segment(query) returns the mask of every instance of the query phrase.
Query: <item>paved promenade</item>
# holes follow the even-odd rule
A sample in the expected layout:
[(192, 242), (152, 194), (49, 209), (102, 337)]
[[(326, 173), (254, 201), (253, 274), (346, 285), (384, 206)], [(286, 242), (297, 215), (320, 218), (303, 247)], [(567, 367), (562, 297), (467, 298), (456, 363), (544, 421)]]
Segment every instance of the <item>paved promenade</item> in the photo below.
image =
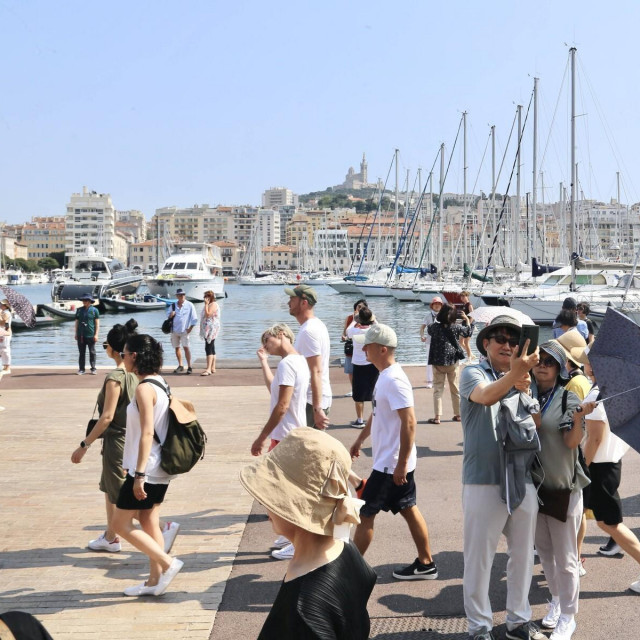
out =
[[(268, 552), (273, 536), (263, 511), (244, 493), (236, 479), (240, 466), (250, 460), (249, 446), (268, 415), (268, 392), (262, 384), (259, 369), (239, 369), (239, 363), (222, 364), (215, 376), (166, 376), (177, 395), (193, 401), (209, 438), (208, 455), (190, 474), (173, 482), (162, 510), (163, 517), (180, 522), (182, 526), (173, 553), (185, 561), (185, 567), (161, 599), (124, 598), (122, 589), (141, 580), (147, 572), (145, 557), (125, 543), (120, 554), (98, 554), (85, 549), (88, 540), (100, 534), (104, 526), (103, 498), (97, 487), (100, 470), (99, 446), (93, 445), (79, 466), (70, 463), (70, 455), (82, 437), (104, 375), (77, 377), (72, 369), (41, 370), (16, 367), (0, 384), (0, 449), (3, 463), (0, 490), (0, 611), (19, 609), (33, 612), (45, 625), (55, 639), (179, 638), (204, 640), (256, 637), (284, 574), (285, 564), (269, 559)], [(368, 606), (372, 617), (372, 638), (465, 638), (462, 599), (462, 546), (460, 494), (461, 429), (458, 423), (444, 422), (438, 427), (424, 423), (432, 414), (432, 392), (423, 387), (423, 367), (406, 368), (416, 388), (419, 457), (417, 477), (419, 505), (427, 520), (440, 575), (439, 580), (406, 584), (391, 579), (392, 567), (413, 561), (415, 553), (404, 521), (382, 513), (376, 522), (375, 538), (366, 557), (380, 576)], [(630, 557), (602, 558), (595, 551), (606, 540), (594, 523), (590, 523), (585, 548), (588, 574), (583, 579), (576, 640), (637, 637), (640, 620), (637, 596), (626, 588), (640, 573)], [(336, 396), (331, 414), (331, 433), (349, 446), (358, 433), (347, 425), (354, 417), (353, 400), (344, 397), (348, 378), (337, 368), (331, 371)], [(631, 451), (625, 458), (622, 492), (627, 525), (640, 532), (639, 455)], [(492, 595), (497, 626), (504, 620), (506, 549), (501, 545), (495, 562)], [(548, 590), (537, 564), (530, 598), (536, 619), (543, 617)], [(354, 467), (364, 475), (370, 469), (369, 449)], [(444, 417), (451, 417), (450, 403), (446, 397)]]

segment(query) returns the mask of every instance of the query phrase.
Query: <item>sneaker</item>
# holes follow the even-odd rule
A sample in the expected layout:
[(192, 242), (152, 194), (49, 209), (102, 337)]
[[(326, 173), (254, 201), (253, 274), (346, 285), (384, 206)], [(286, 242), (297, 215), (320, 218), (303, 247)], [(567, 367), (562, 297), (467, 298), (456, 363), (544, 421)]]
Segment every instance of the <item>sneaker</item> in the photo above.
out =
[(393, 577), (402, 580), (428, 580), (437, 579), (438, 575), (437, 567), (434, 562), (425, 565), (420, 562), (417, 557), (412, 564), (393, 572)]
[(572, 615), (562, 614), (559, 618), (557, 625), (549, 640), (570, 640), (577, 626), (574, 616)]
[(541, 623), (543, 627), (551, 629), (555, 628), (558, 622), (561, 613), (559, 599), (557, 602), (553, 600), (548, 603), (547, 608), (547, 613), (543, 619)]
[(170, 567), (165, 572), (161, 574), (153, 595), (158, 596), (162, 595), (166, 590), (171, 582), (184, 565), (183, 561), (173, 557)]
[(633, 591), (637, 593), (640, 593), (640, 579), (631, 584), (629, 588)]
[(345, 393), (345, 397), (352, 397), (353, 395), (352, 391), (348, 391), (350, 392)]
[(187, 370), (187, 374), (192, 374), (193, 372), (193, 371), (192, 367), (188, 367)]
[(91, 375), (97, 375), (97, 370), (95, 369), (91, 369), (90, 372)]
[(364, 428), (365, 424), (365, 422), (364, 421), (360, 419), (356, 419), (356, 420), (351, 422), (350, 425), (353, 427), (360, 428)]
[(280, 535), (272, 544), (272, 548), (279, 549), (281, 549), (285, 547), (290, 544), (290, 540), (284, 536)]
[(362, 495), (364, 490), (367, 483), (367, 479), (363, 478), (362, 479), (360, 485), (360, 487), (356, 490), (356, 494), (357, 498), (362, 499)]
[(85, 371), (83, 370), (79, 370), (77, 373), (77, 375), (84, 375), (85, 373)]
[(111, 552), (115, 553), (121, 551), (121, 545), (118, 535), (111, 543), (106, 539), (104, 533), (98, 538), (90, 541), (89, 540), (88, 547), (90, 550), (97, 551)]
[(614, 538), (609, 538), (608, 542), (604, 545), (600, 546), (597, 552), (598, 554), (606, 556), (613, 556), (619, 554), (624, 554), (624, 552), (620, 546), (612, 539)]
[(145, 582), (124, 589), (123, 593), (127, 596), (132, 596), (132, 597), (148, 595), (155, 595), (156, 586), (147, 586)]
[(473, 636), (471, 640), (495, 640), (495, 639), (491, 631), (487, 631), (489, 632), (482, 632)]
[(546, 635), (542, 633), (538, 627), (532, 622), (530, 621), (519, 626), (512, 630), (506, 630), (506, 638), (513, 640), (548, 640)]
[(2, 374), (5, 375), (10, 375), (12, 373), (10, 368), (8, 369), (2, 370)]
[(295, 549), (293, 543), (289, 543), (284, 547), (280, 549), (274, 549), (271, 554), (272, 557), (279, 560), (288, 560), (293, 558), (294, 553)]
[(176, 522), (165, 522), (162, 530), (162, 534), (164, 541), (164, 552), (169, 554), (173, 545), (175, 539), (178, 533), (180, 528), (180, 524)]
[(184, 371), (184, 367), (181, 365), (174, 369), (173, 373), (176, 374), (181, 373)]
[(585, 558), (580, 558), (580, 562), (578, 566), (579, 577), (582, 577), (587, 574), (587, 573), (585, 566), (584, 568)]
[(433, 383), (427, 383), (426, 386), (427, 389), (432, 389), (433, 387)]

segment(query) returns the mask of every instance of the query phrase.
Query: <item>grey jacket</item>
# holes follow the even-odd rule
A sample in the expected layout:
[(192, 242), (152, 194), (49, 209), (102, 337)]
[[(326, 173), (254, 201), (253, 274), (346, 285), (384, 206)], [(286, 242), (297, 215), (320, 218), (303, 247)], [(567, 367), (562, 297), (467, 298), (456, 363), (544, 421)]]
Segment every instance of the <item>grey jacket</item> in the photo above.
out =
[(539, 405), (537, 401), (526, 394), (513, 389), (500, 403), (496, 432), (500, 443), (501, 483), (501, 496), (507, 505), (509, 515), (520, 505), (525, 496), (527, 482), (531, 482), (531, 468), (536, 457), (536, 453), (540, 450), (540, 443), (534, 421), (531, 414), (539, 412)]

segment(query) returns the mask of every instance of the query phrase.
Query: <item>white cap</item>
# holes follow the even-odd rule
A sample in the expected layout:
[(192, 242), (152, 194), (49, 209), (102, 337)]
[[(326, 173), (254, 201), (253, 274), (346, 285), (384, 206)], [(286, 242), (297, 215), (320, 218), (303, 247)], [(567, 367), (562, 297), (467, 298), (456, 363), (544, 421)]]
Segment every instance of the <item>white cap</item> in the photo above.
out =
[(397, 337), (395, 331), (389, 326), (382, 324), (375, 324), (371, 326), (366, 333), (356, 335), (352, 338), (355, 342), (366, 345), (375, 343), (380, 345), (394, 348), (397, 347)]

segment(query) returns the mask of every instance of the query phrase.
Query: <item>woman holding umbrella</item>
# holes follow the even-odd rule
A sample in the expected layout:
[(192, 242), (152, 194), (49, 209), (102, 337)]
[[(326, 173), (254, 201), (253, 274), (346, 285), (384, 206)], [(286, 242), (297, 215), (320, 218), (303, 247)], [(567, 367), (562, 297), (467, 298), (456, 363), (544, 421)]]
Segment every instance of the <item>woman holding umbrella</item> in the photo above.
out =
[(10, 343), (12, 334), (11, 327), (12, 318), (11, 307), (7, 298), (0, 300), (0, 355), (2, 363), (2, 374), (11, 374), (11, 356)]

